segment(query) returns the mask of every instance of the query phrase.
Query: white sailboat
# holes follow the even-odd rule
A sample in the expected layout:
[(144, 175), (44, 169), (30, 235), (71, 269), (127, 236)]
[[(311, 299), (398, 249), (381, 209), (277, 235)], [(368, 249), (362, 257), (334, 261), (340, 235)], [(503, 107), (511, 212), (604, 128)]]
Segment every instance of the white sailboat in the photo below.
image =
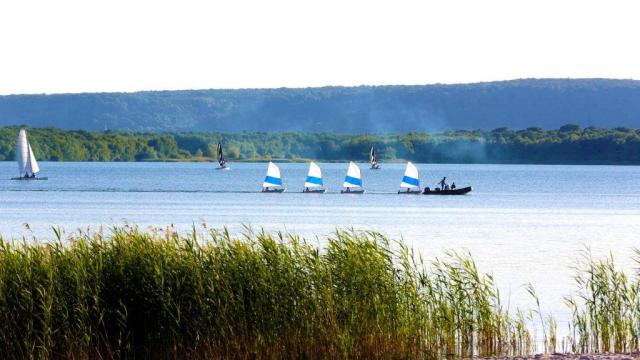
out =
[(370, 150), (370, 159), (371, 169), (374, 170), (380, 169), (380, 166), (377, 161), (377, 157), (376, 152), (374, 147), (372, 146)]
[(231, 167), (227, 166), (227, 162), (223, 154), (223, 149), (221, 143), (218, 143), (217, 148), (217, 154), (218, 162), (220, 166), (216, 169), (221, 170), (229, 170), (230, 168)]
[(12, 178), (12, 180), (47, 180), (47, 177), (37, 177), (36, 175), (40, 170), (32, 149), (27, 137), (26, 131), (23, 127), (19, 132), (17, 140), (16, 149), (17, 160), (19, 169), (19, 177)]
[(303, 192), (308, 193), (325, 193), (326, 189), (323, 186), (323, 182), (321, 170), (319, 166), (313, 162), (310, 162), (309, 169), (307, 177), (305, 181), (304, 188)]
[(263, 183), (262, 188), (262, 192), (274, 192), (281, 193), (287, 190), (283, 186), (282, 180), (279, 169), (273, 162), (269, 162), (266, 176)]
[(350, 162), (349, 165), (347, 174), (343, 183), (344, 188), (340, 193), (349, 193), (362, 194), (366, 191), (362, 187), (362, 182), (360, 169), (354, 162)]
[(405, 172), (400, 185), (401, 190), (398, 191), (399, 194), (421, 194), (419, 176), (418, 170), (416, 166), (408, 161)]

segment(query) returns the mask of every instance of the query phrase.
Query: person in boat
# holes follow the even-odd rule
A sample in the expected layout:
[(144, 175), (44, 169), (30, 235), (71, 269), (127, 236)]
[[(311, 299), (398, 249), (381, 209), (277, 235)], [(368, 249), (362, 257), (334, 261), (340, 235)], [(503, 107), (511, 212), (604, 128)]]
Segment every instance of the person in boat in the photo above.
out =
[(31, 178), (35, 178), (36, 176), (34, 172), (31, 176)]
[(451, 190), (455, 190), (456, 188), (455, 182), (452, 182), (451, 189)]
[(346, 192), (350, 192), (350, 187), (347, 187), (346, 190)]
[(305, 187), (304, 191), (307, 192), (309, 192), (309, 188), (307, 187)]
[(440, 189), (445, 190), (445, 187), (448, 187), (448, 184), (446, 182), (446, 177), (442, 177), (444, 178), (438, 183), (440, 185)]
[(25, 179), (29, 178), (29, 174), (27, 173), (25, 173), (24, 177)]

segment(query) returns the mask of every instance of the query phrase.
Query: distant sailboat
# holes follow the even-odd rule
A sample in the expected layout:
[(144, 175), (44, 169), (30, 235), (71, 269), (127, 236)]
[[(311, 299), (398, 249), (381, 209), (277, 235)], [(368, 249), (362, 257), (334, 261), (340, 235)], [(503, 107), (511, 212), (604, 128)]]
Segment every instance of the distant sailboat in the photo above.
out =
[(406, 168), (404, 175), (401, 182), (400, 187), (406, 190), (399, 190), (398, 193), (401, 194), (420, 194), (421, 192), (419, 180), (419, 175), (418, 170), (416, 166), (410, 162), (408, 162)]
[(220, 167), (216, 169), (223, 170), (228, 170), (231, 168), (227, 166), (227, 162), (223, 154), (223, 151), (221, 143), (218, 143), (217, 148), (217, 156)]
[(262, 192), (275, 192), (279, 193), (287, 191), (283, 186), (279, 168), (272, 162), (269, 162), (266, 176), (263, 183), (262, 188)]
[(380, 165), (377, 162), (377, 157), (376, 152), (374, 147), (372, 146), (370, 150), (370, 159), (371, 169), (376, 170), (376, 169), (380, 169)]
[(37, 177), (36, 175), (40, 170), (32, 149), (27, 137), (26, 130), (21, 128), (17, 140), (16, 151), (19, 170), (19, 177), (13, 178), (11, 180), (47, 180), (47, 177)]
[(341, 190), (341, 193), (349, 193), (362, 194), (366, 191), (362, 187), (361, 173), (359, 168), (354, 162), (350, 162), (349, 165), (347, 174), (344, 181), (343, 186), (345, 189)]
[(325, 193), (326, 189), (323, 186), (323, 182), (321, 170), (319, 166), (313, 162), (310, 162), (309, 169), (307, 177), (305, 181), (304, 188), (303, 192), (308, 193)]

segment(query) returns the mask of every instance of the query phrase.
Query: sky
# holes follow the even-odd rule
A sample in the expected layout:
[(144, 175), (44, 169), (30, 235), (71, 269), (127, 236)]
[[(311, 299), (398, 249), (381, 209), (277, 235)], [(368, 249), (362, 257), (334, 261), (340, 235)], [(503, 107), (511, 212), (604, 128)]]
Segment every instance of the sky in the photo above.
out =
[(640, 1), (513, 0), (365, 1), (248, 0), (214, 1), (112, 0), (104, 1), (82, 0), (2, 0), (0, 4), (0, 94), (227, 88), (256, 88), (448, 83), (463, 83), (541, 77), (566, 78), (604, 77), (609, 78), (640, 79)]

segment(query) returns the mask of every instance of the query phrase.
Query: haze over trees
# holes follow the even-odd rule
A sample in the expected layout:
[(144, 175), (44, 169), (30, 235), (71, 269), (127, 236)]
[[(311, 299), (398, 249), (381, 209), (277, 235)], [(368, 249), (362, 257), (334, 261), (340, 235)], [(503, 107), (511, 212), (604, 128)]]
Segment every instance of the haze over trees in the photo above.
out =
[[(542, 163), (591, 164), (640, 164), (640, 130), (620, 127), (615, 129), (583, 128), (574, 124), (567, 124), (555, 130), (546, 130), (536, 127), (531, 127), (524, 130), (512, 130), (504, 127), (491, 130), (461, 130), (438, 133), (416, 132), (393, 135), (315, 133), (299, 132), (269, 133), (263, 132), (230, 134), (194, 132), (168, 133), (92, 132), (81, 130), (72, 131), (31, 128), (28, 133), (34, 151), (40, 160), (64, 161), (145, 161), (168, 160), (205, 160), (215, 157), (217, 142), (223, 142), (228, 159), (235, 161), (266, 160), (298, 160), (311, 159), (323, 161), (368, 161), (368, 153), (371, 146), (376, 146), (380, 161), (405, 160), (430, 163)], [(19, 127), (0, 128), (0, 160), (15, 160), (15, 143)]]
[(592, 126), (610, 128), (621, 126), (640, 129), (640, 81), (596, 79), (527, 79), (510, 81), (454, 85), (332, 87), (297, 89), (251, 89), (229, 90), (161, 91), (130, 93), (95, 93), (48, 95), (22, 95), (0, 96), (0, 126), (25, 124), (34, 127), (55, 127), (64, 129), (105, 130), (123, 130), (153, 132), (165, 131), (268, 132), (286, 131), (356, 133), (403, 133), (415, 131), (433, 131), (487, 129), (506, 127), (521, 129), (534, 126), (552, 130), (568, 123), (574, 123), (583, 127)]

